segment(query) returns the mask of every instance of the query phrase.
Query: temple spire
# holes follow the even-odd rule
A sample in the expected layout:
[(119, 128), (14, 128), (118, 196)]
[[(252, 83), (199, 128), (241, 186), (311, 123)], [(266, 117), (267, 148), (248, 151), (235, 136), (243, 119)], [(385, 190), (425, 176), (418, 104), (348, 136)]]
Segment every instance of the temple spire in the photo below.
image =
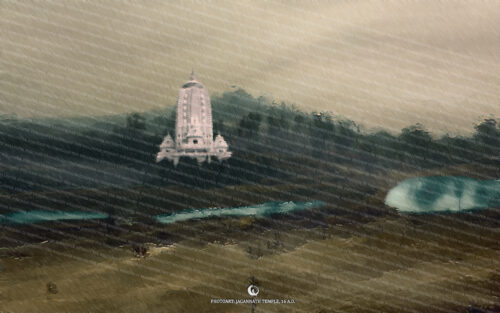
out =
[(220, 161), (230, 158), (232, 154), (227, 143), (219, 133), (214, 142), (213, 133), (212, 109), (211, 107), (209, 93), (200, 82), (196, 81), (193, 69), (189, 81), (180, 87), (176, 109), (177, 115), (176, 120), (175, 133), (172, 137), (168, 132), (160, 145), (160, 150), (157, 155), (156, 161), (159, 162), (164, 159), (171, 160), (176, 167), (180, 158), (185, 157), (194, 158), (200, 163), (206, 160), (210, 162), (212, 157), (216, 158)]

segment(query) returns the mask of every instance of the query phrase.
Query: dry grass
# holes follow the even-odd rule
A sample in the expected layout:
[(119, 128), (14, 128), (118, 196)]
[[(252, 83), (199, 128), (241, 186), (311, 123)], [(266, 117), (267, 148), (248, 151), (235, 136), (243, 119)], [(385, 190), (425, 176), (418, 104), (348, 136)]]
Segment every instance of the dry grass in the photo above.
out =
[[(17, 313), (44, 312), (250, 312), (250, 305), (210, 304), (210, 298), (248, 298), (246, 291), (249, 277), (254, 276), (259, 282), (262, 298), (294, 298), (296, 304), (258, 305), (255, 312), (407, 312), (465, 311), (468, 305), (485, 308), (499, 303), (500, 281), (498, 262), (500, 257), (498, 228), (482, 224), (458, 215), (448, 220), (446, 216), (385, 216), (368, 223), (344, 223), (340, 220), (326, 228), (308, 228), (293, 227), (287, 230), (263, 230), (259, 222), (220, 220), (215, 223), (237, 228), (243, 227), (245, 232), (227, 238), (226, 242), (206, 242), (200, 233), (166, 247), (150, 245), (148, 257), (136, 258), (130, 246), (104, 247), (68, 239), (41, 244), (10, 249), (1, 256), (2, 273), (0, 281), (0, 311)], [(58, 294), (48, 293), (46, 286), (49, 281), (57, 285)], [(189, 226), (209, 229), (207, 222), (192, 222)]]

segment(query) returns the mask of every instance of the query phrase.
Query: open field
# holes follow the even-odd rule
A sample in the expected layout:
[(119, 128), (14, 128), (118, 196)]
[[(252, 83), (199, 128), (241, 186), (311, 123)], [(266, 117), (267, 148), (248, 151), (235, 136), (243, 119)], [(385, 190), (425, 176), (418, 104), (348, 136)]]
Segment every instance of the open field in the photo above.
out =
[[(73, 208), (77, 205), (114, 214), (113, 220), (47, 223), (0, 229), (0, 312), (18, 313), (51, 312), (251, 312), (251, 304), (211, 304), (210, 299), (248, 299), (247, 289), (251, 276), (258, 282), (261, 299), (293, 299), (295, 304), (257, 304), (254, 312), (498, 312), (500, 308), (500, 232), (500, 208), (454, 214), (403, 215), (383, 204), (384, 195), (394, 182), (417, 175), (413, 173), (392, 173), (377, 181), (377, 175), (350, 170), (349, 180), (342, 180), (348, 173), (336, 167), (337, 178), (316, 176), (317, 184), (304, 184), (299, 180), (280, 185), (245, 185), (206, 189), (170, 187), (152, 189), (140, 188), (117, 190), (88, 189), (22, 193), (3, 197), (5, 206), (36, 210), (37, 206), (63, 210), (66, 205)], [(164, 225), (154, 222), (152, 215), (193, 207), (234, 206), (280, 200), (304, 201), (308, 199), (324, 200), (327, 205), (320, 209), (266, 218), (217, 218)], [(464, 175), (481, 177), (492, 173), (470, 164), (459, 168), (422, 172), (421, 175)], [(145, 256), (137, 255), (138, 247), (145, 247)]]
[[(0, 311), (16, 313), (35, 312), (251, 312), (250, 304), (210, 304), (212, 298), (249, 298), (246, 292), (250, 277), (254, 277), (261, 289), (260, 298), (294, 299), (296, 304), (258, 304), (254, 312), (466, 312), (469, 307), (498, 311), (500, 288), (499, 262), (500, 258), (499, 209), (455, 215), (425, 215), (403, 216), (388, 209), (381, 216), (355, 220), (354, 216), (324, 214), (321, 226), (305, 223), (305, 219), (287, 217), (264, 219), (244, 219), (232, 218), (188, 222), (170, 226), (154, 225), (147, 231), (137, 231), (131, 226), (128, 234), (121, 236), (122, 244), (117, 243), (114, 232), (107, 233), (101, 228), (81, 224), (78, 229), (56, 235), (48, 242), (1, 249)], [(47, 233), (57, 231), (49, 225), (42, 224), (46, 229), (25, 228), (10, 232), (3, 228), (4, 239), (32, 237), (33, 241), (42, 241)], [(149, 253), (144, 257), (135, 257), (131, 242), (148, 242), (149, 238), (157, 243), (145, 243)], [(322, 212), (317, 212), (309, 217), (315, 220)], [(55, 283), (57, 293), (47, 286)]]

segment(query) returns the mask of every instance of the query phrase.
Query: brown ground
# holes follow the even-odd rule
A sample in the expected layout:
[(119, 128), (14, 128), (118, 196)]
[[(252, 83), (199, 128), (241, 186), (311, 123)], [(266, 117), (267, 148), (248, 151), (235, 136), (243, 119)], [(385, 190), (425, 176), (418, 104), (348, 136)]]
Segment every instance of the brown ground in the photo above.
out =
[[(467, 312), (468, 308), (497, 311), (500, 303), (500, 235), (498, 229), (498, 209), (473, 214), (429, 216), (401, 216), (393, 213), (362, 222), (340, 216), (329, 217), (327, 226), (299, 227), (296, 221), (283, 219), (268, 221), (236, 218), (187, 223), (175, 226), (184, 229), (184, 234), (171, 245), (149, 245), (147, 257), (135, 257), (131, 246), (111, 246), (105, 237), (89, 236), (95, 242), (85, 242), (81, 237), (53, 240), (45, 243), (1, 250), (0, 312), (24, 313), (45, 312), (251, 312), (250, 304), (210, 304), (212, 298), (249, 298), (246, 289), (252, 275), (260, 286), (259, 298), (294, 299), (296, 304), (258, 304), (254, 312)], [(213, 240), (213, 232), (225, 232), (222, 240)]]
[[(111, 226), (93, 221), (61, 224), (41, 224), (28, 227), (0, 228), (0, 284), (0, 312), (18, 313), (127, 312), (252, 312), (249, 304), (211, 304), (209, 300), (220, 298), (250, 299), (246, 291), (251, 277), (259, 284), (261, 299), (293, 299), (295, 304), (259, 304), (253, 309), (260, 312), (500, 312), (500, 208), (459, 214), (421, 215), (402, 215), (383, 205), (383, 198), (392, 183), (378, 184), (374, 177), (364, 176), (358, 180), (381, 188), (371, 191), (363, 185), (347, 185), (342, 182), (334, 182), (340, 187), (330, 185), (236, 186), (219, 190), (208, 190), (200, 197), (201, 190), (156, 190), (158, 197), (177, 197), (174, 202), (197, 207), (230, 206), (285, 199), (299, 200), (318, 199), (328, 203), (327, 207), (291, 216), (261, 219), (245, 218), (224, 218), (165, 225), (155, 224), (149, 216), (160, 212), (149, 211), (147, 206), (125, 207), (114, 212), (119, 216)], [(57, 208), (100, 196), (100, 191), (82, 190), (71, 194), (46, 194), (47, 198), (57, 200), (46, 204)], [(12, 207), (34, 203), (32, 194), (4, 197)], [(103, 196), (109, 205), (122, 206), (120, 198), (129, 196), (132, 192), (114, 195), (111, 190)], [(466, 174), (448, 171), (424, 174), (465, 175), (470, 172), (481, 173), (480, 169), (464, 167)], [(146, 257), (135, 257), (141, 246), (147, 247)], [(396, 182), (406, 177), (384, 177)], [(204, 199), (203, 203), (194, 203), (194, 199)]]

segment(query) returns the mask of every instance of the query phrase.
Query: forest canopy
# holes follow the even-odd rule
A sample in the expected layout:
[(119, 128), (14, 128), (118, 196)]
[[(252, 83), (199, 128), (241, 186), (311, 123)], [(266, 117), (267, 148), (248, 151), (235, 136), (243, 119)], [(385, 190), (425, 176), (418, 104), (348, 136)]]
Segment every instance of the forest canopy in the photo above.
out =
[(361, 169), (368, 172), (382, 172), (390, 170), (423, 170), (453, 165), (474, 163), (498, 165), (500, 153), (500, 125), (495, 118), (486, 118), (474, 127), (474, 132), (469, 137), (445, 135), (437, 139), (422, 124), (408, 125), (397, 135), (384, 130), (368, 132), (355, 122), (329, 112), (305, 112), (292, 105), (283, 102), (277, 103), (262, 97), (254, 97), (242, 89), (232, 91), (212, 96), (214, 135), (221, 133), (229, 144), (234, 157), (222, 163), (215, 162), (198, 166), (194, 160), (185, 159), (175, 168), (167, 161), (156, 164), (154, 159), (164, 135), (175, 132), (175, 109), (171, 107), (167, 109), (108, 116), (42, 119), (19, 119), (14, 116), (5, 116), (0, 119), (0, 160), (3, 171), (0, 180), (1, 190), (10, 192), (56, 188), (76, 188), (100, 185), (109, 186), (170, 185), (175, 184), (200, 187), (219, 185), (269, 182), (269, 177), (282, 179), (304, 175), (308, 176), (308, 171), (298, 170), (297, 164), (307, 164), (309, 169), (321, 169), (334, 163)]

